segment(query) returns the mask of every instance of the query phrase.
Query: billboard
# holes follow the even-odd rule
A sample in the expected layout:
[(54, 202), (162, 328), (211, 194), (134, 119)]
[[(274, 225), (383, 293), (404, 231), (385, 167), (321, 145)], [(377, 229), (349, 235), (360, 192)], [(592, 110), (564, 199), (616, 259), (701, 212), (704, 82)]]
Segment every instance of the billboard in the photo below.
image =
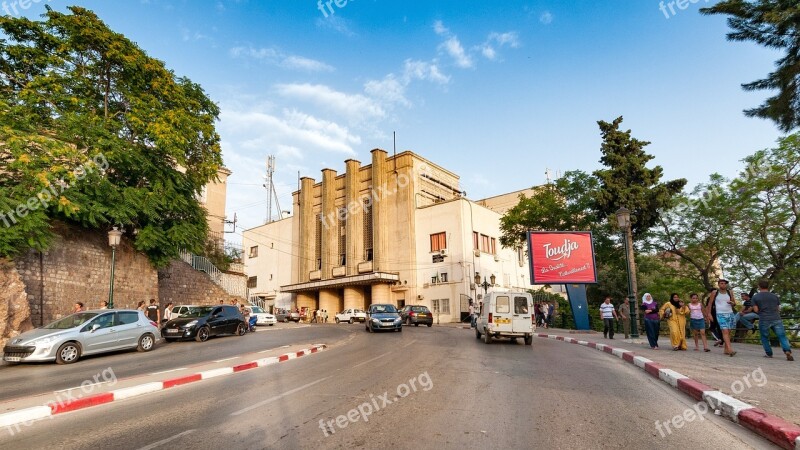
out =
[(533, 231), (528, 233), (528, 252), (530, 260), (531, 278), (531, 284), (592, 284), (597, 283), (597, 279), (592, 236), (591, 232), (543, 232)]

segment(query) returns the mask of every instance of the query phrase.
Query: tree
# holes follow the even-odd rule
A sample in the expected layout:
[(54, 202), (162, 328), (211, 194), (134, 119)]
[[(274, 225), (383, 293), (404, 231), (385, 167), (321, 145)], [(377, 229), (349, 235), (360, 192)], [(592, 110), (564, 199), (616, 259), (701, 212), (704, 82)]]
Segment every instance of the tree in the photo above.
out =
[(672, 180), (664, 183), (659, 183), (664, 171), (659, 165), (650, 170), (645, 165), (654, 158), (643, 150), (649, 143), (631, 137), (631, 131), (621, 131), (619, 127), (624, 118), (619, 117), (612, 122), (598, 121), (603, 141), (601, 148), (602, 156), (600, 162), (609, 169), (596, 170), (594, 174), (599, 181), (599, 187), (595, 192), (596, 217), (601, 221), (614, 216), (617, 210), (624, 206), (631, 211), (632, 232), (635, 241), (646, 231), (658, 223), (659, 211), (671, 205), (673, 197), (681, 192), (686, 183), (685, 179)]
[(222, 162), (219, 141), (214, 125), (220, 111), (197, 84), (175, 74), (123, 36), (110, 30), (94, 13), (79, 7), (70, 7), (71, 15), (48, 10), (42, 22), (6, 16), (0, 18), (4, 39), (0, 41), (0, 157), (0, 213), (12, 211), (29, 201), (32, 207), (47, 190), (58, 195), (24, 215), (15, 213), (11, 225), (0, 229), (0, 255), (13, 255), (28, 248), (46, 248), (50, 221), (59, 220), (94, 229), (107, 229), (112, 225), (122, 225), (136, 248), (147, 254), (156, 266), (164, 265), (182, 249), (200, 251), (207, 235), (206, 213), (197, 199), (203, 187), (214, 178)]
[(778, 90), (777, 94), (768, 98), (760, 107), (744, 110), (747, 117), (758, 117), (773, 120), (783, 132), (788, 132), (800, 126), (800, 4), (795, 0), (723, 0), (712, 7), (700, 9), (702, 14), (725, 14), (730, 16), (727, 20), (728, 24), (734, 31), (727, 34), (728, 41), (752, 41), (771, 49), (786, 50), (786, 55), (776, 62), (776, 70), (763, 79), (742, 85), (744, 90)]

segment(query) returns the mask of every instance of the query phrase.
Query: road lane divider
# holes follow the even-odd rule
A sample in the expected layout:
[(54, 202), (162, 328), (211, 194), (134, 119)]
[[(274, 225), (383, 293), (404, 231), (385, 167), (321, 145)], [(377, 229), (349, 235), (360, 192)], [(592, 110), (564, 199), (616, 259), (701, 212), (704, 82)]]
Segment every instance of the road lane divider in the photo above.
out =
[[(667, 384), (698, 401), (704, 402), (715, 411), (719, 411), (719, 415), (733, 422), (738, 423), (782, 448), (789, 450), (800, 450), (800, 426), (768, 413), (762, 410), (670, 369), (650, 359), (637, 355), (632, 351), (614, 347), (610, 345), (587, 341), (576, 341), (581, 345), (614, 355), (644, 371), (650, 376)], [(540, 338), (559, 340), (557, 335), (535, 334)], [(569, 342), (567, 337), (563, 342)]]

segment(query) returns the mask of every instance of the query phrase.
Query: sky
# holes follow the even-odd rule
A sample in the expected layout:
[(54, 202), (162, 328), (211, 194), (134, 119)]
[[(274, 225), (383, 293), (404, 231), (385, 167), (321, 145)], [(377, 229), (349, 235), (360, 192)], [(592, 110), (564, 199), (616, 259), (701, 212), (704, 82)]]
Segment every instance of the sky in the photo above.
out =
[(268, 193), (263, 187), (267, 155), (276, 156), (275, 182), (282, 210), (290, 210), (299, 175), (321, 180), (321, 169), (330, 168), (344, 174), (344, 161), (352, 158), (369, 165), (374, 147), (392, 152), (395, 132), (397, 153), (408, 149), (461, 176), (461, 189), (474, 200), (544, 184), (547, 170), (554, 174), (572, 170), (599, 170), (601, 138), (596, 121), (625, 117), (622, 126), (638, 139), (652, 142), (646, 150), (664, 170), (664, 179), (687, 178), (689, 189), (716, 171), (732, 179), (744, 168), (742, 158), (773, 145), (783, 134), (769, 121), (744, 117), (742, 110), (760, 105), (770, 92), (744, 92), (740, 85), (766, 77), (781, 54), (750, 43), (728, 42), (725, 16), (701, 16), (699, 9), (716, 1), (690, 0), (683, 11), (670, 1), (643, 0), (451, 1), (325, 0), (162, 0), (94, 1), (30, 0), (24, 9), (18, 1), (0, 0), (0, 13), (37, 19), (47, 5), (59, 12), (74, 4), (93, 10), (113, 30), (126, 36), (177, 74), (200, 84), (221, 109), (218, 125), (225, 164), (233, 173), (228, 180), (227, 216), (238, 219), (237, 232), (265, 223)]

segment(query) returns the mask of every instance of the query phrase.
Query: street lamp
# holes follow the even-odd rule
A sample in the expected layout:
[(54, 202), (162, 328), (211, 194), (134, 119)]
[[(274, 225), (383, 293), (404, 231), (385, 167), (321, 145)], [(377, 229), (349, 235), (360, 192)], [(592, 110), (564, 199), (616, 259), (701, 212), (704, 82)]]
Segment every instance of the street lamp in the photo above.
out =
[(626, 207), (621, 207), (616, 213), (617, 222), (619, 226), (624, 232), (625, 253), (627, 265), (629, 308), (633, 308), (633, 325), (631, 329), (631, 338), (636, 340), (639, 336), (638, 328), (639, 320), (639, 309), (636, 302), (638, 288), (637, 284), (635, 262), (633, 247), (633, 242), (631, 228), (630, 212)]
[(117, 246), (119, 246), (123, 232), (117, 229), (116, 225), (113, 229), (108, 232), (108, 241), (109, 245), (112, 249), (111, 271), (110, 280), (109, 290), (108, 309), (114, 309), (113, 298), (114, 281), (115, 259), (115, 255)]

